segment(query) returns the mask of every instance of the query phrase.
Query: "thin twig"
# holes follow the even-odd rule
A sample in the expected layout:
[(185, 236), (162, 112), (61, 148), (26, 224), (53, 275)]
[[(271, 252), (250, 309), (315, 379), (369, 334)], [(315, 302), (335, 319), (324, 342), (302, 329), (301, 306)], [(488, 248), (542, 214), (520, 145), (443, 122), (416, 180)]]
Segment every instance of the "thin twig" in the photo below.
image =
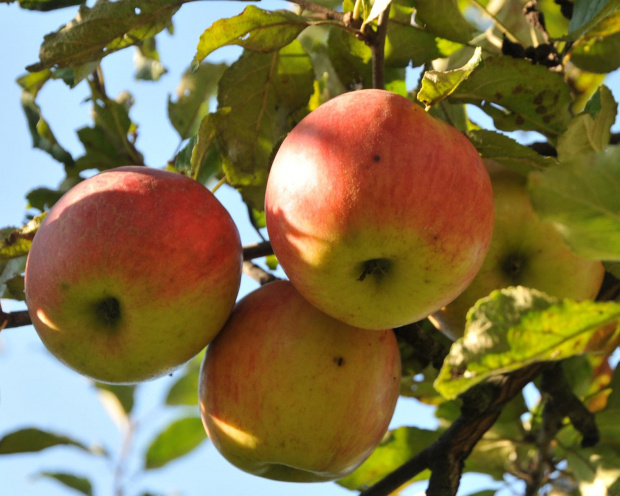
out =
[(249, 245), (243, 247), (243, 260), (250, 260), (267, 256), (274, 254), (273, 250), (271, 246), (270, 242), (266, 241)]
[(276, 276), (250, 261), (247, 260), (243, 262), (243, 273), (247, 275), (259, 283), (261, 286), (278, 279)]
[(13, 328), (25, 326), (30, 325), (32, 322), (29, 314), (27, 310), (5, 313), (0, 306), (0, 331), (7, 328)]
[(389, 19), (389, 14), (391, 7), (391, 1), (383, 12), (382, 11), (378, 18), (378, 24), (375, 38), (370, 46), (372, 55), (372, 66), (373, 88), (380, 89), (384, 89), (385, 85), (385, 43)]

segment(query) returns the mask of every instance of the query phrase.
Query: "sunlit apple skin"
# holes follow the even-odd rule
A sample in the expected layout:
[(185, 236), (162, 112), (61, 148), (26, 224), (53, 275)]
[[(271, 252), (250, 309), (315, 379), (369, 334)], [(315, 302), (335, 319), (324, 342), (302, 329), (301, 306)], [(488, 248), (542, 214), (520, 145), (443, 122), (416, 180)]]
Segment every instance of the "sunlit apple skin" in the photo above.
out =
[(398, 346), (392, 330), (369, 332), (349, 326), (326, 315), (308, 303), (288, 281), (275, 281), (247, 295), (238, 303), (225, 327), (207, 349), (200, 373), (199, 394), (202, 419), (210, 439), (223, 456), (240, 469), (255, 475), (277, 480), (297, 482), (316, 482), (337, 479), (351, 472), (367, 458), (385, 434), (394, 411), (399, 392), (401, 367)]
[(599, 292), (605, 271), (601, 262), (581, 258), (568, 247), (552, 224), (539, 220), (531, 204), (527, 190), (527, 178), (492, 162), (487, 162), (494, 191), (495, 213), (495, 227), (490, 249), (480, 271), (469, 287), (454, 301), (434, 314), (431, 319), (447, 336), (455, 340), (464, 334), (466, 315), (469, 309), (479, 299), (489, 295), (493, 290), (519, 285), (540, 290), (552, 296), (577, 300), (594, 299)]
[(434, 118), (407, 98), (382, 90), (360, 90), (339, 96), (325, 103), (302, 120), (285, 139), (276, 155), (269, 175), (266, 193), (266, 223), (273, 249), (287, 276), (305, 298), (324, 312), (351, 325), (368, 329), (392, 328), (420, 320), (456, 298), (469, 284), (482, 264), (491, 238), (493, 222), (492, 190), (488, 174), (478, 153), (464, 135), (444, 122)]
[(223, 325), (234, 305), (240, 282), (242, 263), (242, 252), (239, 235), (232, 218), (211, 192), (197, 182), (176, 173), (136, 166), (119, 168), (101, 173), (80, 183), (64, 195), (48, 214), (34, 238), (27, 262), (25, 278), (26, 299), (33, 324), (46, 347), (66, 365), (91, 378), (110, 383), (134, 383), (166, 374), (195, 355), (211, 341)]

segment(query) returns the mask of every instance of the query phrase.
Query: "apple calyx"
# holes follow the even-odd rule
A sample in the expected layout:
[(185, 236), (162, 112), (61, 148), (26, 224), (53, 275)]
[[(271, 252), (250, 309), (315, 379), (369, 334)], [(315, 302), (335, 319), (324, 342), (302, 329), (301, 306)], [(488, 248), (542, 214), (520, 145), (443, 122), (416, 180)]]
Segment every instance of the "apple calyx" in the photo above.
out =
[(525, 263), (525, 257), (519, 254), (515, 254), (513, 253), (504, 259), (501, 265), (502, 270), (508, 277), (512, 282), (513, 280), (516, 284), (520, 278), (519, 277), (523, 270)]
[(378, 259), (373, 259), (363, 262), (363, 270), (361, 274), (358, 279), (358, 281), (364, 281), (367, 276), (375, 276), (380, 277), (386, 275), (391, 267), (392, 263), (387, 259), (381, 258), (376, 258)]
[(121, 318), (121, 306), (119, 300), (111, 295), (110, 297), (106, 297), (99, 301), (95, 305), (95, 312), (97, 319), (105, 328), (112, 329), (116, 328)]

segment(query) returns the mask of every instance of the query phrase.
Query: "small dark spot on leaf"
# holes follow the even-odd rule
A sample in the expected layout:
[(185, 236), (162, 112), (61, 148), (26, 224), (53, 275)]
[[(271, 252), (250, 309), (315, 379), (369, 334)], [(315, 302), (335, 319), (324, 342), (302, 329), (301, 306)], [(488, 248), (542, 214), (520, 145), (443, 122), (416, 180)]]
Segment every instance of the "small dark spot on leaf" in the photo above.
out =
[(544, 100), (545, 94), (546, 92), (544, 91), (542, 91), (536, 95), (533, 101), (536, 105), (541, 105)]
[(518, 94), (522, 93), (524, 88), (523, 87), (522, 85), (518, 85), (514, 87), (512, 91), (513, 94)]
[(517, 125), (519, 125), (523, 124), (525, 122), (523, 117), (519, 115), (517, 115), (515, 121)]
[(550, 114), (543, 116), (542, 120), (547, 124), (553, 119), (553, 115)]
[(498, 100), (502, 100), (503, 98), (503, 94), (499, 91), (495, 93), (495, 98)]
[(543, 105), (540, 105), (536, 107), (535, 112), (539, 114), (543, 114), (547, 112), (547, 107)]

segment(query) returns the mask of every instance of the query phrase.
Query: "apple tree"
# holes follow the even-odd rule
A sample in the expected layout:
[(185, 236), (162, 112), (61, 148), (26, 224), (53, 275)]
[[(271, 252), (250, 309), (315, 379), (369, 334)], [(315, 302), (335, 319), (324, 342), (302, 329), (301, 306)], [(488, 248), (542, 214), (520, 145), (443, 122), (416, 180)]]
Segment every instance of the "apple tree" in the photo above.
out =
[[(150, 104), (164, 106), (181, 143), (165, 163), (146, 164), (131, 106), (142, 94), (111, 96), (108, 87), (115, 74), (104, 72), (101, 61), (122, 50), (135, 51), (135, 77), (156, 84), (166, 71), (156, 45), (163, 32), (174, 33), (176, 13), (192, 0), (0, 0), (14, 8), (45, 12), (66, 9), (66, 24), (41, 39), (39, 61), (24, 61), (25, 70), (16, 80), (22, 90), (22, 105), (33, 146), (52, 157), (65, 174), (57, 189), (32, 187), (22, 226), (4, 226), (0, 232), (0, 295), (4, 300), (25, 301), (25, 268), (31, 245), (48, 212), (66, 192), (95, 174), (128, 165), (153, 167), (186, 176), (214, 191), (223, 186), (235, 189), (261, 242), (243, 247), (243, 273), (265, 287), (286, 275), (269, 240), (265, 198), (272, 164), (287, 137), (307, 115), (342, 94), (373, 88), (395, 93), (451, 128), (477, 152), (492, 184), (495, 225), (486, 258), (466, 289), (451, 302), (438, 304), (428, 316), (394, 329), (400, 355), (400, 395), (431, 406), (438, 422), (435, 431), (406, 426), (386, 432), (372, 453), (352, 472), (335, 478), (335, 484), (364, 496), (398, 494), (414, 482), (425, 481), (428, 496), (456, 495), (464, 472), (485, 474), (527, 495), (620, 495), (620, 390), (616, 348), (620, 339), (620, 138), (612, 129), (619, 107), (607, 83), (620, 66), (620, 0), (291, 0), (283, 8), (249, 4), (237, 14), (204, 26), (204, 33), (180, 56), (187, 61), (176, 98)], [(36, 97), (45, 85), (87, 88), (93, 123), (76, 131), (84, 153), (72, 155), (56, 138)], [(199, 415), (190, 413), (169, 423), (143, 454), (145, 470), (156, 470), (208, 441)], [(60, 447), (106, 458), (72, 437), (30, 426), (0, 436), (0, 458)], [(202, 352), (175, 373), (161, 409), (197, 405)], [(122, 417), (130, 420), (138, 385), (94, 383)], [(0, 310), (2, 335), (20, 332), (36, 320), (28, 310)], [(40, 474), (82, 494), (94, 494), (90, 479), (67, 470)], [(211, 63), (210, 54), (226, 46), (240, 46), (242, 55), (228, 63)], [(364, 268), (358, 280), (387, 269), (378, 263)], [(405, 147), (413, 156), (422, 145), (402, 140), (391, 148)], [(446, 144), (425, 142), (431, 156)], [(439, 200), (424, 215), (442, 215)], [(435, 199), (447, 198), (449, 190), (429, 191)], [(357, 150), (343, 142), (343, 152), (354, 157)], [(479, 488), (478, 496), (495, 494), (495, 489)], [(54, 254), (40, 254), (37, 267)], [(403, 197), (393, 197), (390, 204), (403, 204)], [(486, 199), (470, 196), (479, 205)]]

